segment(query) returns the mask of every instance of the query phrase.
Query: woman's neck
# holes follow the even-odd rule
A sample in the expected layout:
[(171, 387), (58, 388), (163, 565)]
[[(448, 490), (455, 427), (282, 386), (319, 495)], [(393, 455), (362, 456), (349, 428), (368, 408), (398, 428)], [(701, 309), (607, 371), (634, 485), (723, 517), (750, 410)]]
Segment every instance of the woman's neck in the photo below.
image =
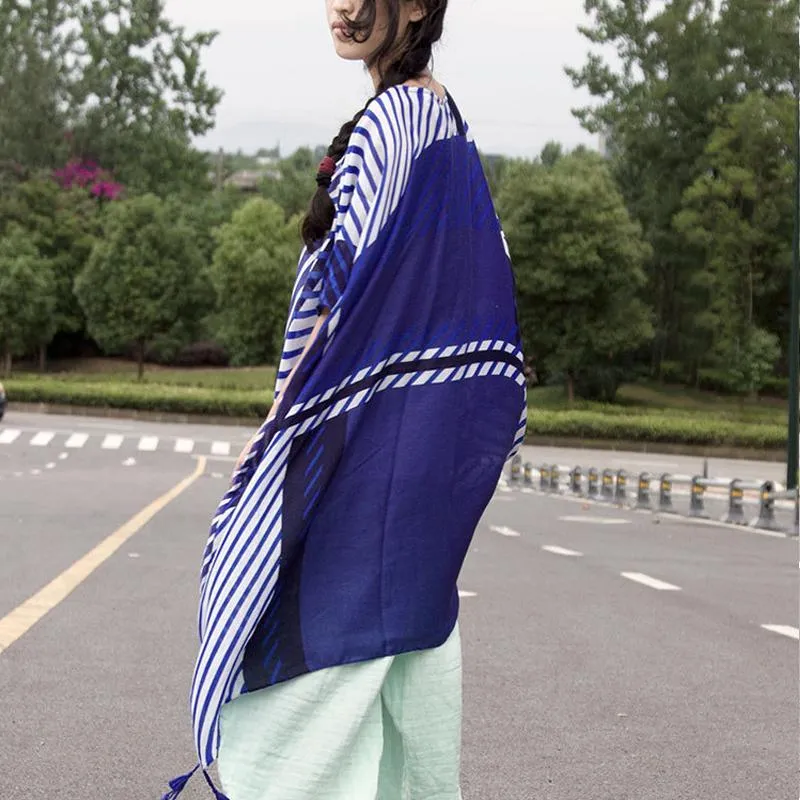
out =
[[(405, 85), (416, 86), (429, 89), (441, 97), (445, 97), (445, 92), (444, 87), (435, 80), (430, 70), (426, 69), (425, 71), (415, 78), (404, 81)], [(371, 76), (376, 93), (378, 92), (381, 81), (380, 69), (376, 66), (369, 69), (370, 76)]]

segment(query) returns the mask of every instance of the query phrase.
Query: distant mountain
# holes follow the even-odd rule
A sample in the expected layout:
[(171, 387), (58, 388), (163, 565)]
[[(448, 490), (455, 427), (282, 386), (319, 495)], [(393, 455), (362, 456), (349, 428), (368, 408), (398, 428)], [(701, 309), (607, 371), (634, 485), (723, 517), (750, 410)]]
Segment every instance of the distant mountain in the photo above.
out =
[(292, 153), (302, 146), (314, 149), (327, 146), (337, 132), (311, 122), (284, 122), (264, 120), (228, 126), (220, 126), (194, 142), (200, 149), (214, 151), (221, 147), (227, 152), (256, 153), (263, 148), (280, 147), (280, 151), (284, 156)]

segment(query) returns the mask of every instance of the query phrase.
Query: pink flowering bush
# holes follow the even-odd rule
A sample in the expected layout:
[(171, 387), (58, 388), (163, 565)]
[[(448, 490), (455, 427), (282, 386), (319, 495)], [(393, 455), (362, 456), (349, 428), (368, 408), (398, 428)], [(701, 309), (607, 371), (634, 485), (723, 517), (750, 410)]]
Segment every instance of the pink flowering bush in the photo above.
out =
[(91, 161), (71, 160), (62, 168), (54, 171), (53, 176), (63, 189), (83, 188), (88, 189), (91, 195), (100, 200), (117, 200), (122, 193), (124, 187), (113, 180), (111, 175), (95, 163)]

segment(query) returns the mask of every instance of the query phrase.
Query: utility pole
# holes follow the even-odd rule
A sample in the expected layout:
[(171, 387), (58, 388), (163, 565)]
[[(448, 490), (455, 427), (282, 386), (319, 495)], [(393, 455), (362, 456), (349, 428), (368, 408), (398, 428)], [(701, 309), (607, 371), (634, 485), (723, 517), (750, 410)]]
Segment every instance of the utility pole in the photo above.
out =
[(798, 472), (800, 468), (800, 76), (795, 77), (796, 118), (795, 141), (794, 231), (793, 246), (793, 261), (791, 285), (791, 329), (789, 355), (790, 376), (789, 381), (789, 415), (787, 465), (787, 488), (792, 489), (798, 488)]

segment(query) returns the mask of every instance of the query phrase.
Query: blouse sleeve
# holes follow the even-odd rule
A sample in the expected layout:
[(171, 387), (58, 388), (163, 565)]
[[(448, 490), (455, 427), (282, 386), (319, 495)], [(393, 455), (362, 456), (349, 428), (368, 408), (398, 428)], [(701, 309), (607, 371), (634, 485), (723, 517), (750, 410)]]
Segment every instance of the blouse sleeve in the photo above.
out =
[(421, 152), (418, 121), (419, 114), (414, 114), (411, 105), (415, 95), (390, 89), (370, 103), (354, 131), (338, 171), (338, 206), (328, 245), (323, 252), (321, 306), (333, 310), (344, 293), (353, 265), (363, 251), (375, 241), (393, 213), (398, 207), (406, 186), (414, 158)]

